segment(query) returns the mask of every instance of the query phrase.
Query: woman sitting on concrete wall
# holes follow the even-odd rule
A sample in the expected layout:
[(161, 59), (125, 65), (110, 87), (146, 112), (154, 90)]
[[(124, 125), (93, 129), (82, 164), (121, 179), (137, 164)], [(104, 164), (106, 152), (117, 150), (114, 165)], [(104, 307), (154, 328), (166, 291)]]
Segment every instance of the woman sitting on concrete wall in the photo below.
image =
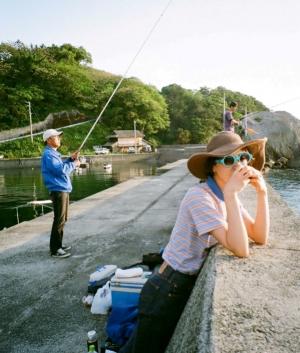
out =
[[(176, 222), (169, 241), (164, 251), (163, 256), (164, 261), (158, 273), (152, 275), (143, 288), (140, 299), (139, 308), (139, 315), (136, 329), (126, 345), (121, 349), (119, 353), (163, 353), (166, 348), (194, 285), (195, 281), (210, 248), (218, 242), (239, 257), (249, 257), (249, 238), (259, 244), (266, 244), (269, 231), (269, 212), (266, 185), (260, 171), (264, 167), (266, 139), (258, 139), (244, 143), (237, 134), (230, 132), (221, 132), (213, 137), (207, 146), (207, 151), (192, 155), (188, 161), (187, 166), (192, 174), (205, 182), (196, 184), (189, 189), (181, 203)], [(254, 187), (257, 194), (257, 207), (255, 220), (250, 216), (238, 199), (238, 194), (249, 184)]]

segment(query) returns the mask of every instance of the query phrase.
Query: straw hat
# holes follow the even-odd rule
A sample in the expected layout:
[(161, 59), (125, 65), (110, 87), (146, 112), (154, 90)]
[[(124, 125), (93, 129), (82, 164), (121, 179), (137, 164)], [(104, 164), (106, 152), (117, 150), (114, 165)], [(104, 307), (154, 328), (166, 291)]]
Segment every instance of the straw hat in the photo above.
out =
[(268, 138), (259, 139), (243, 142), (239, 135), (228, 131), (224, 131), (217, 134), (211, 139), (207, 145), (206, 151), (193, 154), (188, 160), (187, 165), (191, 173), (195, 176), (201, 179), (206, 179), (208, 175), (209, 167), (208, 160), (212, 157), (223, 157), (231, 154), (236, 152), (241, 149), (246, 148), (254, 156), (254, 160), (250, 162), (251, 166), (258, 170), (262, 170), (265, 160), (265, 145)]

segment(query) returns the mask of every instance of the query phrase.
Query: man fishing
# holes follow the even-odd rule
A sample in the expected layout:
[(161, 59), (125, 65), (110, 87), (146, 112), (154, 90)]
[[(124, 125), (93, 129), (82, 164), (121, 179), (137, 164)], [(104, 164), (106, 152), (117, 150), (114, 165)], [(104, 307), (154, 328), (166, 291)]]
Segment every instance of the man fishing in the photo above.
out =
[(71, 246), (62, 246), (64, 225), (67, 219), (69, 200), (69, 194), (72, 190), (72, 184), (69, 176), (75, 169), (75, 168), (80, 166), (80, 161), (78, 160), (79, 152), (75, 152), (67, 159), (63, 161), (60, 154), (57, 150), (61, 144), (61, 140), (60, 136), (64, 132), (53, 129), (48, 129), (43, 134), (43, 139), (45, 146), (41, 161), (41, 167), (44, 183), (50, 193), (53, 204), (54, 217), (50, 239), (50, 252), (52, 257), (59, 258), (66, 258), (70, 256)]
[(229, 108), (224, 114), (224, 131), (229, 131), (234, 132), (234, 126), (239, 124), (239, 121), (238, 121), (233, 118), (233, 114), (237, 109), (237, 103), (235, 102), (231, 102), (229, 106)]

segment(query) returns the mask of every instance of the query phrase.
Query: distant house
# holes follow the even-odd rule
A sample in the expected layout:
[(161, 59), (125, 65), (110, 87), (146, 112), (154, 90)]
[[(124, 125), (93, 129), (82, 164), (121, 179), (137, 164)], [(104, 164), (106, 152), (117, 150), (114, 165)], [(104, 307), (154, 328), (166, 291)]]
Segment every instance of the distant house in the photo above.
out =
[(136, 150), (138, 152), (151, 152), (151, 145), (147, 141), (143, 139), (144, 134), (137, 130), (136, 131), (132, 130), (114, 130), (112, 135), (107, 137), (108, 141), (103, 146), (108, 148), (113, 152), (125, 153), (129, 153)]

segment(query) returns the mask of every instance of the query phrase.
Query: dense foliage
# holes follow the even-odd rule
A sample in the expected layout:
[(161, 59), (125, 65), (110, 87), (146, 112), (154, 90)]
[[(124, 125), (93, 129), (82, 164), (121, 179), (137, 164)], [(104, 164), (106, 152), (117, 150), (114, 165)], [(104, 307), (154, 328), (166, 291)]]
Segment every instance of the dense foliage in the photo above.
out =
[(85, 64), (91, 62), (91, 56), (82, 48), (76, 48), (68, 44), (58, 47), (54, 45), (50, 47), (40, 46), (35, 46), (27, 47), (19, 41), (12, 44), (0, 43), (0, 129), (6, 129), (28, 125), (28, 109), (27, 104), (30, 100), (33, 107), (33, 123), (43, 119), (51, 112), (71, 109), (77, 106), (78, 102), (85, 96), (88, 97), (92, 90), (88, 83), (89, 81), (85, 72)]
[[(89, 67), (92, 61), (91, 55), (82, 47), (76, 48), (70, 44), (46, 46), (27, 46), (19, 41), (13, 43), (0, 43), (0, 129), (4, 130), (28, 125), (28, 101), (32, 104), (33, 122), (43, 121), (49, 113), (54, 112), (76, 110), (87, 116), (96, 118), (116, 86), (120, 77)], [(91, 149), (93, 144), (103, 144), (107, 136), (115, 129), (132, 129), (135, 121), (137, 128), (145, 134), (147, 140), (156, 145), (160, 143), (205, 143), (216, 132), (222, 129), (223, 100), (225, 95), (227, 104), (233, 100), (239, 102), (239, 108), (235, 118), (242, 116), (245, 112), (267, 110), (265, 106), (254, 98), (220, 87), (211, 90), (205, 87), (195, 90), (186, 89), (174, 84), (164, 87), (160, 92), (154, 87), (143, 83), (135, 78), (125, 79), (106, 110), (100, 123), (92, 133), (85, 147), (87, 151)], [(7, 157), (39, 155), (43, 146), (40, 138), (35, 138), (34, 145), (27, 139), (0, 145), (0, 152)], [(77, 128), (65, 129), (63, 152), (79, 146), (92, 125), (88, 123)]]
[(235, 114), (235, 118), (239, 119), (246, 113), (258, 111), (267, 110), (265, 106), (254, 98), (240, 93), (227, 90), (223, 87), (219, 87), (211, 90), (205, 87), (203, 87), (198, 90), (193, 90), (185, 89), (178, 85), (172, 84), (162, 89), (162, 94), (167, 102), (169, 108), (170, 126), (167, 134), (165, 134), (165, 142), (172, 143), (204, 143), (208, 141), (210, 137), (218, 131), (222, 130), (223, 122), (224, 95), (227, 107), (232, 100), (238, 102), (238, 110)]
[[(0, 47), (0, 129), (6, 129), (28, 125), (28, 111), (27, 102), (30, 101), (33, 108), (33, 122), (44, 120), (49, 113), (65, 110), (77, 110), (87, 115), (97, 116), (114, 89), (119, 79), (118, 77), (91, 69), (87, 65), (91, 60), (91, 56), (82, 48), (76, 48), (69, 44), (65, 44), (59, 47), (54, 45), (50, 47), (40, 46), (27, 47), (20, 42), (10, 44), (2, 43)], [(169, 123), (166, 104), (164, 100), (156, 89), (142, 83), (135, 79), (126, 79), (106, 111), (104, 123), (112, 129), (117, 128), (129, 129), (133, 127), (133, 121), (137, 120), (137, 125), (147, 134), (151, 134), (168, 127)]]

